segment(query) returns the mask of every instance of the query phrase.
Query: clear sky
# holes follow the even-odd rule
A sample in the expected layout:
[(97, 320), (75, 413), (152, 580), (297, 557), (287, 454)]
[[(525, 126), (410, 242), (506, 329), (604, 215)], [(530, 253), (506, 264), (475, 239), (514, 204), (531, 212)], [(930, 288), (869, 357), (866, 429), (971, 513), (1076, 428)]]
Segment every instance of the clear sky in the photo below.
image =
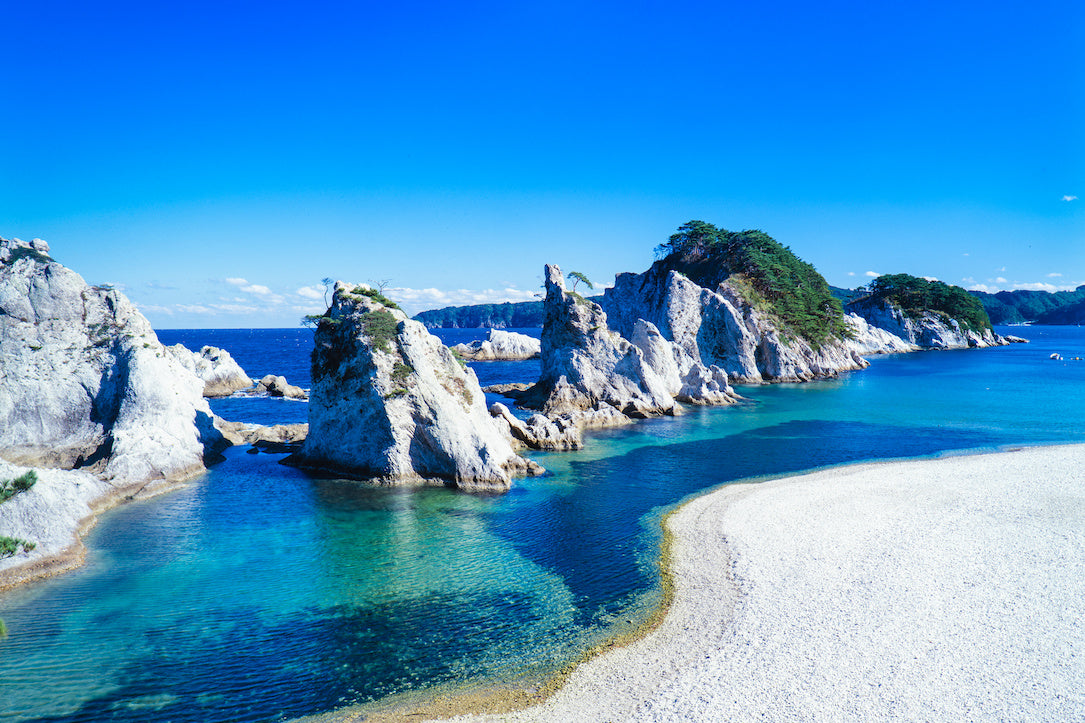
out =
[(1012, 2), (546, 2), (94, 2), (6, 2), (0, 23), (6, 53), (0, 76), (0, 236), (49, 240), (55, 258), (93, 282), (118, 284), (158, 328), (296, 326), (302, 314), (322, 311), (321, 278), (389, 283), (389, 294), (412, 312), (451, 304), (533, 298), (548, 262), (607, 283), (617, 272), (647, 269), (655, 247), (686, 220), (701, 219), (731, 230), (760, 228), (815, 265), (833, 285), (855, 287), (878, 273), (906, 272), (985, 288), (1073, 288), (1085, 279), (1085, 172), (1085, 4), (1079, 0)]

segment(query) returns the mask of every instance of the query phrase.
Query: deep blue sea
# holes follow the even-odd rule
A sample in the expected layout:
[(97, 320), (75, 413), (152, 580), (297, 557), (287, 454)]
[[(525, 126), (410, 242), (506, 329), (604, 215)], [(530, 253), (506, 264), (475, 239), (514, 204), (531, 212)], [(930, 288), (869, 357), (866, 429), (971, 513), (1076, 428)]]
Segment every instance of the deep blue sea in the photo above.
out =
[[(269, 455), (231, 449), (225, 461), (182, 490), (107, 512), (87, 538), (89, 564), (75, 572), (0, 595), (0, 614), (10, 633), (0, 644), (0, 721), (278, 721), (440, 686), (489, 685), (542, 679), (588, 647), (637, 624), (661, 600), (657, 567), (661, 515), (683, 499), (728, 482), (860, 461), (996, 450), (1010, 446), (1085, 441), (1085, 360), (1085, 330), (1073, 326), (999, 329), (1030, 338), (1034, 343), (982, 350), (913, 353), (873, 359), (872, 367), (828, 382), (739, 388), (749, 402), (733, 408), (690, 409), (687, 414), (591, 434), (584, 451), (531, 455), (551, 472), (545, 477), (518, 480), (506, 495), (470, 495), (446, 489), (385, 489), (352, 482), (312, 478)], [(309, 330), (160, 331), (162, 342), (226, 347), (253, 378), (274, 372), (308, 388)], [(216, 412), (230, 419), (266, 423), (305, 421), (305, 402), (233, 398), (211, 401)], [(473, 363), (481, 382), (535, 381), (538, 363)], [(438, 330), (450, 344), (484, 336), (485, 330)], [(1048, 359), (1056, 351), (1068, 361)]]

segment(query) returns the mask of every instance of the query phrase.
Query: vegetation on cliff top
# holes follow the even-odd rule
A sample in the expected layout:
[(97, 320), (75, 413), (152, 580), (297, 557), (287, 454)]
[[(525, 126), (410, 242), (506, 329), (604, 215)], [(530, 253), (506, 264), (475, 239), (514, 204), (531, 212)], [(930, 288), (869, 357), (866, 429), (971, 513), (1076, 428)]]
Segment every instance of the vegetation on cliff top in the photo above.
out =
[(900, 307), (906, 315), (915, 318), (926, 312), (933, 312), (942, 316), (945, 320), (956, 319), (964, 328), (981, 333), (992, 328), (991, 322), (981, 302), (961, 287), (948, 285), (940, 281), (932, 281), (907, 274), (893, 274), (877, 277), (868, 286), (868, 296), (861, 298), (859, 302), (869, 299), (877, 301), (888, 301)]
[(759, 230), (731, 232), (694, 219), (679, 227), (678, 231), (655, 250), (664, 268), (677, 270), (702, 286), (713, 288), (729, 278), (760, 298), (748, 300), (776, 317), (788, 331), (804, 339), (816, 349), (834, 339), (847, 338), (851, 334), (840, 301), (834, 296), (828, 284), (812, 265), (798, 258), (790, 249)]

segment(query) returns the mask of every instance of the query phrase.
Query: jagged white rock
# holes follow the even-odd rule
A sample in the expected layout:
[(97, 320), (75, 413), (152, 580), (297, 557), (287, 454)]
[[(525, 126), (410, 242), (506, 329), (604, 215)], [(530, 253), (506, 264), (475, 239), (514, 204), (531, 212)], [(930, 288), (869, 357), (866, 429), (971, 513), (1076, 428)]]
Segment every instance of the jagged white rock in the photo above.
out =
[(736, 283), (727, 280), (711, 290), (700, 286), (684, 275), (658, 262), (642, 274), (626, 273), (617, 275), (614, 286), (605, 291), (601, 302), (611, 327), (623, 336), (635, 334), (637, 320), (652, 322), (665, 340), (673, 342), (675, 359), (684, 378), (699, 363), (703, 368), (694, 372), (692, 388), (714, 366), (726, 372), (729, 381), (747, 383), (767, 381), (803, 381), (834, 376), (843, 371), (863, 369), (868, 362), (841, 340), (830, 340), (816, 349), (803, 339), (785, 336), (771, 317), (752, 306)]
[(312, 386), (309, 407), (309, 434), (294, 461), (300, 465), (395, 484), (434, 480), (470, 489), (508, 489), (512, 476), (541, 473), (540, 466), (515, 454), (511, 439), (487, 413), (484, 395), (473, 372), (457, 361), (449, 350), (419, 322), (409, 320), (401, 310), (387, 307), (351, 285), (337, 282), (331, 306), (316, 328)]
[(607, 327), (607, 316), (598, 304), (567, 292), (560, 268), (548, 264), (545, 268), (546, 287), (545, 320), (542, 335), (540, 380), (522, 402), (540, 408), (548, 416), (601, 410), (604, 406), (613, 407), (626, 416), (639, 417), (675, 413), (675, 405), (667, 383), (646, 360), (644, 351)]
[(42, 559), (52, 547), (40, 542), (56, 533), (70, 542), (82, 517), (56, 511), (62, 509), (83, 513), (82, 503), (97, 509), (123, 497), (152, 494), (204, 470), (204, 458), (224, 443), (203, 394), (204, 383), (162, 347), (148, 322), (120, 292), (108, 287), (90, 287), (79, 275), (51, 259), (45, 242), (0, 241), (0, 458), (19, 466), (83, 470), (75, 474), (42, 474), (42, 490), (21, 494), (18, 506), (0, 505), (0, 534), (5, 534), (15, 512), (34, 524), (24, 529), (26, 538), (40, 545), (28, 556), (31, 562)]
[(182, 366), (192, 372), (204, 382), (203, 396), (208, 397), (226, 397), (238, 391), (253, 388), (253, 381), (227, 351), (213, 346), (203, 346), (199, 352), (193, 352), (179, 343), (165, 348)]
[(540, 356), (541, 344), (539, 339), (523, 334), (496, 329), (490, 329), (487, 340), (477, 341), (467, 344), (457, 344), (451, 348), (465, 359), (474, 361), (517, 360), (531, 359)]

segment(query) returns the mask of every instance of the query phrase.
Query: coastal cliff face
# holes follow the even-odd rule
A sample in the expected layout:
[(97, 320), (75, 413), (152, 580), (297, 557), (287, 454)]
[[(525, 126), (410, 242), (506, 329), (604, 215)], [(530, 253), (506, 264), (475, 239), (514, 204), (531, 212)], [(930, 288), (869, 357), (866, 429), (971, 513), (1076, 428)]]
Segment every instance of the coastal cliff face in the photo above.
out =
[(851, 302), (846, 309), (861, 317), (872, 326), (889, 332), (909, 344), (921, 349), (943, 349), (980, 348), (1004, 345), (1009, 342), (989, 329), (978, 331), (966, 328), (957, 320), (940, 313), (928, 311), (913, 315), (908, 314), (899, 306), (887, 300), (865, 298)]
[(541, 467), (515, 454), (511, 439), (487, 413), (484, 395), (473, 372), (463, 366), (436, 337), (369, 289), (337, 282), (331, 307), (316, 325), (309, 410), (309, 434), (294, 461), (301, 466), (372, 479), (390, 484), (404, 484), (435, 480), (467, 489), (507, 489), (513, 476), (540, 473)]
[(0, 388), (0, 457), (28, 466), (86, 470), (121, 485), (158, 480), (180, 480), (203, 470), (205, 447), (220, 443), (203, 392), (204, 384), (164, 350), (146, 319), (116, 289), (88, 286), (79, 275), (49, 258), (47, 244), (0, 241)]
[(816, 349), (802, 338), (784, 333), (770, 316), (752, 305), (740, 284), (727, 280), (710, 289), (702, 287), (681, 273), (656, 262), (647, 272), (618, 274), (613, 287), (605, 291), (601, 304), (606, 311), (611, 328), (624, 336), (634, 335), (638, 319), (652, 323), (664, 338), (673, 343), (680, 375), (689, 375), (699, 365), (707, 370), (718, 368), (730, 382), (755, 383), (766, 381), (803, 381), (834, 376), (842, 371), (861, 369), (868, 365), (857, 352), (842, 340), (830, 340)]
[(204, 470), (204, 459), (224, 444), (203, 394), (204, 382), (176, 361), (159, 342), (148, 322), (121, 293), (109, 288), (88, 286), (79, 275), (51, 259), (46, 243), (0, 239), (0, 454), (0, 478), (16, 477), (31, 468), (39, 468), (39, 483), (0, 506), (0, 535), (16, 536), (35, 543), (34, 549), (0, 561), (0, 585), (66, 566), (56, 555), (79, 546), (74, 537), (85, 517), (122, 499), (153, 494)]
[(607, 316), (599, 305), (566, 291), (560, 267), (548, 265), (544, 269), (546, 293), (544, 304), (545, 318), (541, 339), (540, 380), (527, 397), (527, 404), (540, 409), (548, 416), (566, 413), (580, 413), (603, 409), (615, 409), (625, 416), (640, 417), (674, 413), (674, 400), (666, 379), (651, 366), (642, 349), (608, 327)]

